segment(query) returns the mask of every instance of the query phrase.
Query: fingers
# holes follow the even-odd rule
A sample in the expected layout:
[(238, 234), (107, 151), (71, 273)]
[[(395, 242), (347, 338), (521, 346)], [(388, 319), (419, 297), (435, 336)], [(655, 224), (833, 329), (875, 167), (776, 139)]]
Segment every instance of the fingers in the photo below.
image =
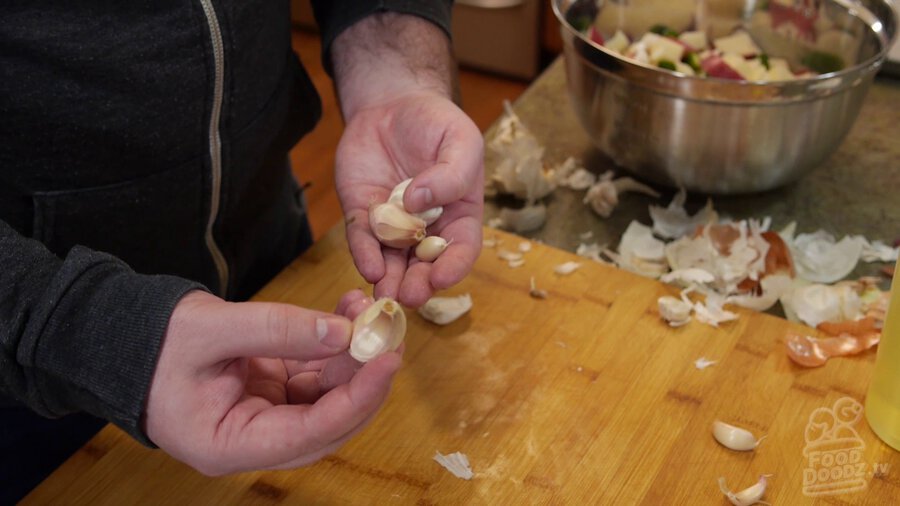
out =
[(454, 285), (463, 279), (472, 268), (480, 253), (482, 246), (482, 230), (480, 219), (470, 216), (465, 216), (449, 224), (442, 230), (441, 235), (453, 239), (445, 251), (434, 262), (428, 278), (431, 286), (438, 290), (442, 290)]
[[(229, 418), (224, 421), (223, 433), (239, 431), (238, 439), (230, 449), (242, 456), (242, 466), (248, 468), (275, 467), (290, 462), (304, 459), (325, 449), (361, 427), (378, 409), (387, 397), (393, 377), (401, 365), (400, 355), (389, 352), (364, 365), (349, 383), (340, 386), (325, 394), (313, 405), (280, 405), (259, 411), (241, 427), (228, 427)], [(229, 413), (236, 419), (240, 419), (241, 414)]]
[(351, 334), (351, 323), (346, 317), (318, 311), (314, 311), (286, 304), (251, 302), (238, 303), (223, 303), (194, 316), (204, 322), (204, 333), (211, 338), (207, 340), (208, 352), (206, 356), (216, 362), (235, 358), (252, 357), (281, 358), (299, 360), (314, 360), (334, 356), (348, 348)]
[(481, 199), (483, 192), (483, 138), (477, 127), (460, 112), (461, 118), (448, 129), (439, 147), (436, 163), (415, 177), (404, 195), (404, 205), (409, 212), (421, 212), (430, 208), (450, 204), (466, 197)]
[(343, 295), (336, 306), (335, 313), (346, 317), (352, 320), (366, 307), (372, 302), (371, 298), (367, 297), (363, 291), (359, 289), (355, 289), (348, 292)]
[(368, 209), (352, 211), (347, 217), (346, 235), (353, 261), (357, 269), (367, 282), (376, 283), (385, 276), (385, 261), (382, 255), (381, 245), (371, 232), (368, 220)]
[(385, 268), (385, 276), (375, 284), (374, 291), (375, 298), (390, 297), (396, 299), (398, 295), (409, 261), (409, 249), (403, 249), (385, 248), (384, 252)]

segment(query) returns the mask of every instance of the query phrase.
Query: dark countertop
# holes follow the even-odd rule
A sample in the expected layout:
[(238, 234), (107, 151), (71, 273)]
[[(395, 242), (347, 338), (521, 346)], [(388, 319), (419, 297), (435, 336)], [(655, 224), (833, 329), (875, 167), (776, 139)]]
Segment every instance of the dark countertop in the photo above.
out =
[[(858, 118), (844, 142), (825, 164), (793, 183), (781, 188), (762, 193), (738, 196), (713, 196), (713, 203), (720, 216), (728, 216), (736, 219), (772, 217), (772, 230), (778, 230), (792, 221), (797, 221), (797, 233), (811, 232), (821, 228), (840, 238), (849, 234), (862, 234), (870, 240), (880, 239), (890, 244), (900, 237), (900, 81), (887, 78), (877, 78), (870, 89)], [(571, 156), (581, 160), (586, 168), (597, 175), (614, 168), (617, 176), (630, 174), (617, 167), (594, 147), (576, 118), (567, 92), (564, 64), (561, 56), (540, 76), (513, 105), (515, 112), (545, 148), (544, 163), (553, 166)], [(674, 193), (674, 189), (651, 184), (663, 194), (660, 200), (630, 192), (624, 195), (610, 218), (601, 218), (581, 201), (585, 192), (560, 187), (544, 200), (548, 210), (547, 222), (541, 229), (521, 235), (573, 252), (581, 242), (605, 244), (614, 249), (628, 224), (635, 219), (647, 225), (651, 224), (648, 208), (649, 204), (667, 205)], [(508, 196), (486, 199), (485, 222), (498, 215), (500, 206), (519, 207), (522, 203)], [(688, 194), (687, 209), (691, 214), (705, 204), (708, 195)], [(875, 274), (881, 264), (860, 262), (854, 276)], [(486, 178), (490, 178), (498, 161), (493, 152), (486, 154)], [(578, 235), (588, 231), (593, 231), (593, 237), (584, 242)], [(486, 132), (485, 139), (491, 139), (497, 126), (497, 122)]]

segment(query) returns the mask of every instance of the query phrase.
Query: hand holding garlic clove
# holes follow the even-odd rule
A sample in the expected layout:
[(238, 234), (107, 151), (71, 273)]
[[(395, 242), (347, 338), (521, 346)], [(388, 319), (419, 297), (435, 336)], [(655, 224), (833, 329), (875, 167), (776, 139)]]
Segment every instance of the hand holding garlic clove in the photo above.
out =
[(406, 211), (403, 205), (403, 195), (412, 180), (411, 177), (395, 186), (386, 203), (370, 205), (369, 214), (370, 227), (379, 242), (387, 246), (397, 248), (411, 247), (415, 246), (415, 255), (420, 261), (433, 262), (449, 245), (449, 241), (437, 236), (426, 237), (426, 227), (437, 220), (443, 212), (443, 208), (439, 206), (420, 213), (411, 214)]

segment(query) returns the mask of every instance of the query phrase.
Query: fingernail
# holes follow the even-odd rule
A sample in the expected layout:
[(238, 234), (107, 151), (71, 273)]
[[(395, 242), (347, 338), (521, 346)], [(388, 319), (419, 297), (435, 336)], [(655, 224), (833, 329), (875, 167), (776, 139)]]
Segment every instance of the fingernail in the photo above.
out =
[(341, 349), (348, 347), (349, 335), (349, 326), (347, 322), (337, 319), (317, 318), (316, 323), (316, 332), (318, 340), (324, 345), (332, 348)]
[(413, 195), (415, 200), (421, 201), (425, 205), (430, 205), (433, 201), (433, 194), (429, 188), (420, 188), (415, 190)]

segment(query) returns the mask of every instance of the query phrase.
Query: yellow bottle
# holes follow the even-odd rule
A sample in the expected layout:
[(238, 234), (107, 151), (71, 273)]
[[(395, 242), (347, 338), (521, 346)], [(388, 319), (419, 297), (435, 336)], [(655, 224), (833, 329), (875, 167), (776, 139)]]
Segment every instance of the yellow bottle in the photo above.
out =
[(870, 427), (883, 441), (895, 449), (900, 451), (900, 274), (895, 272), (891, 290), (891, 297), (881, 339), (878, 348), (874, 374), (866, 397), (865, 414)]

